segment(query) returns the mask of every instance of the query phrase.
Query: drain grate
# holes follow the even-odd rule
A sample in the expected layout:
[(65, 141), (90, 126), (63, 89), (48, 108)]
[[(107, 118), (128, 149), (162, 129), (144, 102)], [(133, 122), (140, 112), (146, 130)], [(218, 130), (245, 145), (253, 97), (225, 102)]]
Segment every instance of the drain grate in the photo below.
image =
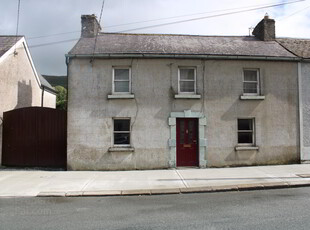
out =
[(298, 176), (304, 178), (310, 178), (310, 174), (296, 174), (296, 176)]

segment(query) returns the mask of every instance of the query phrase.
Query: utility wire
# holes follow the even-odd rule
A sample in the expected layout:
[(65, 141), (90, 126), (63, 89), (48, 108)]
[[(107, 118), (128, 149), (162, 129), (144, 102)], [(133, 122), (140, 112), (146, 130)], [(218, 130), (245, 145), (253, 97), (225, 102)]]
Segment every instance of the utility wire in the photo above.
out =
[(17, 38), (18, 40), (17, 35), (18, 37), (19, 22), (20, 8), (20, 0), (18, 0), (18, 4), (17, 15), (17, 20), (16, 31), (15, 46), (14, 51), (14, 55), (17, 55), (16, 48)]
[(246, 10), (242, 10), (231, 12), (214, 15), (207, 16), (203, 17), (195, 18), (184, 20), (166, 23), (148, 26), (138, 28), (130, 29), (119, 31), (120, 32), (128, 32), (142, 29), (146, 29), (164, 26), (175, 24), (199, 20), (211, 18), (216, 17), (226, 16), (229, 15), (241, 13), (253, 11), (263, 9), (274, 7), (276, 7), (284, 5), (291, 4), (303, 1), (306, 1), (304, 0), (298, 0), (296, 1), (284, 3), (275, 4), (268, 6), (254, 8)]
[(33, 48), (45, 46), (58, 44), (63, 43), (75, 41), (80, 40), (78, 39), (67, 39), (69, 40), (55, 41), (57, 42), (43, 43), (41, 44), (28, 46), (29, 48)]
[[(186, 17), (204, 14), (208, 14), (212, 13), (228, 11), (232, 10), (245, 9), (253, 7), (259, 7), (264, 6), (266, 7), (271, 5), (269, 4), (261, 4), (259, 5), (254, 5), (242, 7), (234, 8), (219, 10), (203, 12), (192, 14), (182, 15), (170, 17), (154, 19), (142, 21), (130, 22), (131, 23), (118, 24), (109, 26), (105, 26), (105, 28), (110, 28), (124, 26), (128, 25), (139, 24), (149, 22), (159, 21), (171, 19)], [(27, 40), (42, 38), (68, 34), (76, 33), (80, 33), (82, 31), (78, 30), (75, 30), (77, 31), (73, 31), (60, 33), (46, 35), (31, 37), (27, 38)]]
[(61, 35), (63, 35), (75, 33), (79, 33), (82, 31), (78, 30), (77, 31), (73, 31), (60, 33), (45, 35), (38, 36), (32, 37), (27, 38), (27, 40), (37, 39), (40, 38), (51, 37)]
[(100, 28), (100, 25), (103, 12), (105, 1), (106, 0), (103, 0), (100, 14), (99, 23), (98, 31), (95, 31), (96, 33), (94, 46), (93, 50), (93, 54), (91, 59), (90, 61), (92, 64), (94, 57), (94, 55), (96, 47), (97, 39)]
[[(184, 20), (160, 24), (148, 26), (137, 28), (119, 31), (113, 32), (115, 33), (119, 33), (133, 31), (142, 29), (146, 29), (150, 28), (159, 27), (163, 26), (176, 24), (186, 22), (192, 21), (205, 19), (217, 17), (225, 16), (229, 15), (242, 13), (252, 11), (269, 8), (276, 7), (284, 5), (291, 4), (304, 1), (306, 0), (298, 0), (294, 1), (275, 4), (266, 6), (253, 8), (245, 10), (241, 10), (232, 12), (225, 13), (213, 15), (208, 16), (204, 17), (195, 18)], [(64, 42), (76, 41), (80, 39), (71, 39), (69, 40), (64, 40), (55, 42), (39, 44), (37, 45), (29, 46), (30, 48), (43, 46), (48, 45), (58, 44)], [(95, 43), (97, 39), (97, 35), (96, 38)], [(101, 16), (100, 14), (100, 18), (101, 20)]]
[(181, 15), (177, 16), (162, 18), (147, 20), (143, 21), (129, 22), (131, 23), (118, 24), (109, 26), (105, 26), (105, 28), (119, 27), (122, 26), (130, 25), (135, 24), (139, 24), (147, 22), (161, 21), (164, 20), (172, 19), (186, 17), (198, 15), (207, 14), (213, 13), (222, 12), (233, 10), (248, 9), (246, 8), (257, 7), (268, 6), (271, 4), (260, 4), (258, 5), (254, 5), (242, 7), (232, 8), (220, 10), (216, 10), (212, 11), (203, 12), (192, 14)]
[(306, 7), (291, 14), (287, 16), (281, 18), (276, 21), (279, 22), (280, 22), (285, 20), (297, 14), (310, 8), (310, 5)]

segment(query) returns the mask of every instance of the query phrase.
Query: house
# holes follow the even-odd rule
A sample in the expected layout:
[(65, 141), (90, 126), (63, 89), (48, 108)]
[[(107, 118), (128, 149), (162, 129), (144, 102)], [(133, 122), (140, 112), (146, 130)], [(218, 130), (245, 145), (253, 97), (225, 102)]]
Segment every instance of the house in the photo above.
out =
[[(24, 36), (0, 36), (0, 114), (0, 143), (2, 143), (2, 124), (3, 112), (24, 107), (37, 106), (41, 106), (55, 108), (56, 106), (56, 93), (49, 83), (38, 74), (34, 65), (26, 42)], [(0, 166), (1, 164), (1, 152), (2, 145), (0, 145)]]
[(300, 118), (299, 116), (300, 124), (300, 154), (301, 162), (310, 162), (310, 86), (309, 88), (310, 82), (310, 39), (283, 38), (281, 38), (276, 40), (284, 47), (291, 52), (297, 56), (301, 58), (300, 63), (298, 63), (298, 70), (299, 92), (299, 112)]
[(94, 15), (82, 15), (82, 27), (81, 38), (66, 56), (68, 71), (68, 115), (67, 164), (69, 170), (122, 170), (172, 168), (185, 166), (202, 167), (216, 167), (296, 163), (300, 161), (299, 148), (298, 68), (300, 58), (283, 47), (275, 40), (275, 21), (267, 16), (257, 25), (253, 32), (256, 36), (204, 36), (157, 34), (100, 33), (100, 26)]

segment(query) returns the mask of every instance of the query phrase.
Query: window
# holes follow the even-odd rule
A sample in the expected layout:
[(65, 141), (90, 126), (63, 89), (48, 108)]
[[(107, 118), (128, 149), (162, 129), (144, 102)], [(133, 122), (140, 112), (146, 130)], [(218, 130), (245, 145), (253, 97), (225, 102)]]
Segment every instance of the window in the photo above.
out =
[(259, 70), (257, 69), (244, 69), (243, 74), (244, 79), (243, 80), (243, 94), (246, 95), (258, 95), (260, 94), (260, 90), (259, 85), (260, 85), (259, 78)]
[(131, 69), (127, 67), (117, 67), (113, 68), (113, 93), (120, 94), (129, 94), (131, 91)]
[(114, 138), (114, 145), (119, 146), (130, 146), (130, 120), (129, 118), (127, 119), (114, 119), (114, 134), (113, 132)]
[(254, 129), (255, 123), (254, 119), (238, 119), (238, 144), (254, 145), (255, 144)]
[(179, 93), (184, 93), (195, 94), (196, 92), (196, 69), (191, 67), (181, 67), (183, 68), (179, 68)]

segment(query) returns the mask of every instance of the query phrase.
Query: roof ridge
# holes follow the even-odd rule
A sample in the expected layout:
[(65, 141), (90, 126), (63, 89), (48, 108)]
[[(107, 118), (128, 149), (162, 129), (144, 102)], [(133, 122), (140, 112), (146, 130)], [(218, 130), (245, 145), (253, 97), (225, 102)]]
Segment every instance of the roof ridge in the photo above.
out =
[(98, 36), (103, 35), (126, 35), (139, 36), (143, 35), (150, 36), (185, 36), (202, 37), (229, 37), (227, 38), (239, 37), (237, 38), (244, 37), (255, 38), (255, 36), (243, 35), (207, 35), (189, 34), (165, 34), (147, 33), (127, 33), (109, 32), (99, 32)]
[(304, 38), (290, 37), (279, 37), (275, 39), (278, 40), (285, 39), (290, 40), (294, 40), (292, 39), (297, 40), (303, 40), (310, 41), (310, 38)]

